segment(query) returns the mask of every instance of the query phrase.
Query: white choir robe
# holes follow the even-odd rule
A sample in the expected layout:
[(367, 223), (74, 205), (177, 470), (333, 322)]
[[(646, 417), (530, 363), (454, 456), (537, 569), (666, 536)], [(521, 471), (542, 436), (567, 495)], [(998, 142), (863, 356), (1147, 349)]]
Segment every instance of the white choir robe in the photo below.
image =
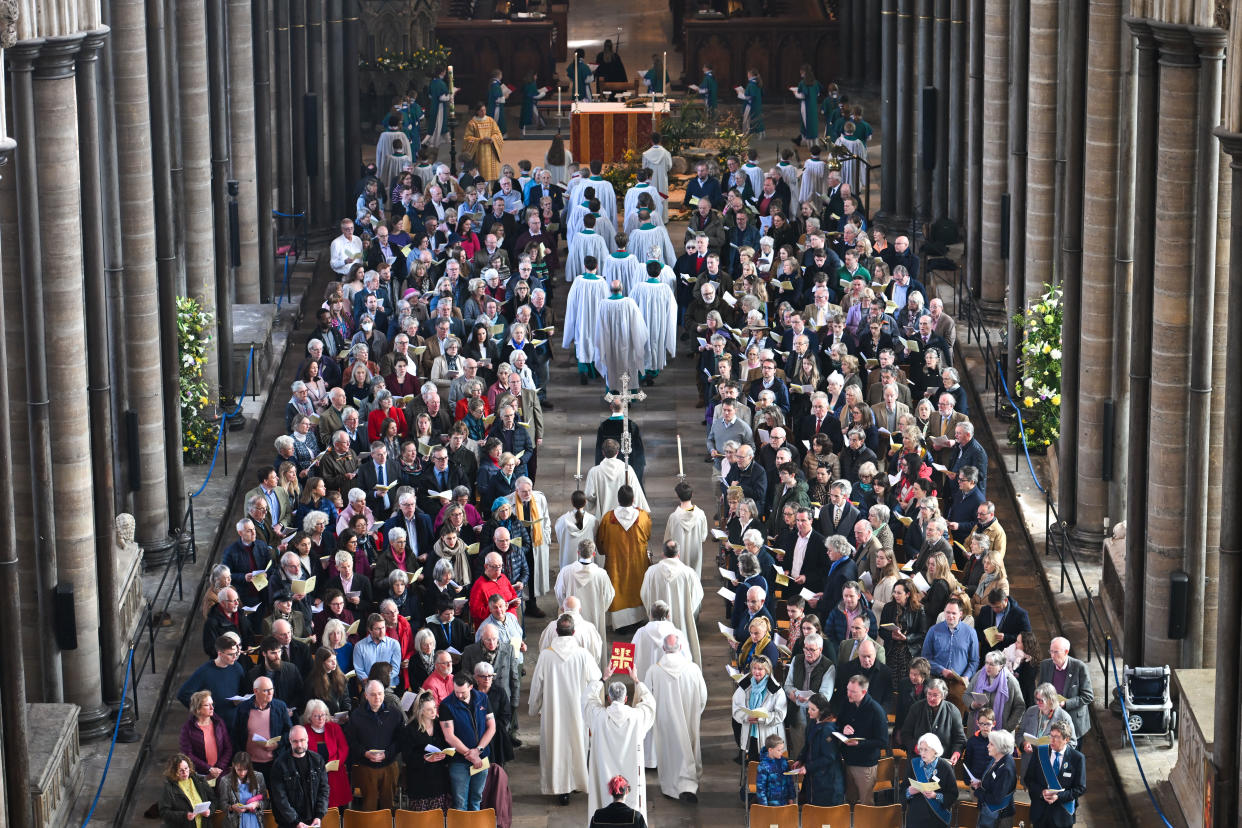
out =
[(793, 203), (786, 206), (786, 216), (797, 216), (799, 212), (800, 202), (798, 198), (799, 188), (798, 170), (796, 166), (783, 161), (777, 163), (777, 168), (782, 178), (790, 190), (790, 197)]
[(560, 550), (560, 570), (577, 560), (577, 552), (579, 543), (583, 540), (594, 539), (597, 517), (588, 509), (584, 509), (582, 515), (582, 529), (578, 528), (575, 516), (575, 510), (570, 509), (556, 521), (555, 532)]
[(655, 602), (661, 600), (670, 606), (669, 620), (681, 633), (689, 654), (696, 663), (702, 663), (697, 628), (695, 620), (703, 599), (703, 588), (699, 577), (694, 570), (678, 558), (662, 558), (649, 568), (645, 574), (640, 594), (643, 605), (649, 613)]
[(538, 717), (540, 730), (540, 789), (543, 794), (564, 794), (588, 789), (588, 735), (580, 701), (585, 689), (598, 682), (601, 675), (597, 661), (571, 637), (557, 637), (550, 646), (539, 653), (529, 691), (529, 711), (532, 716)]
[[(568, 350), (572, 341), (576, 360), (581, 363), (593, 363), (595, 359), (595, 336), (596, 318), (599, 304), (606, 300), (609, 292), (605, 281), (597, 275), (585, 274), (581, 277), (573, 280), (567, 299), (565, 315), (562, 348)], [(581, 238), (595, 238), (585, 236)]]
[(867, 171), (865, 163), (867, 156), (867, 148), (864, 142), (856, 138), (851, 139), (842, 134), (834, 143), (847, 149), (861, 160), (847, 159), (842, 161), (841, 170), (842, 183), (849, 183), (852, 192), (858, 193), (864, 192), (867, 186)]
[[(635, 646), (634, 662), (636, 675), (642, 677), (663, 655), (663, 641), (670, 634), (678, 632), (677, 626), (667, 620), (649, 622), (636, 630), (631, 643)], [(644, 740), (644, 751), (647, 768), (656, 768), (655, 758), (656, 733), (654, 729), (648, 732)], [(691, 657), (684, 636), (680, 636), (681, 646), (679, 653)]]
[(619, 294), (610, 296), (598, 305), (595, 332), (595, 365), (609, 389), (620, 391), (622, 375), (628, 374), (631, 388), (638, 387), (649, 336), (646, 323), (636, 303), (630, 298)]
[[(575, 561), (560, 571), (555, 587), (555, 591), (559, 605), (564, 605), (566, 598), (572, 596), (578, 598), (581, 605), (579, 614), (593, 626), (601, 637), (605, 634), (608, 609), (615, 598), (615, 590), (607, 573), (599, 562), (589, 563)], [(602, 661), (607, 654), (602, 654), (596, 661)]]
[(657, 277), (648, 277), (635, 283), (629, 294), (641, 312), (648, 328), (648, 338), (643, 365), (644, 371), (661, 371), (676, 354), (676, 300), (673, 291)]
[(609, 218), (607, 214), (599, 213), (592, 214), (585, 205), (579, 204), (570, 210), (570, 217), (566, 225), (567, 237), (567, 243), (572, 243), (577, 236), (585, 229), (585, 216), (590, 215), (595, 215), (595, 222), (594, 231), (606, 241), (610, 251), (615, 249), (615, 242), (616, 230), (614, 220)]
[[(389, 130), (380, 134), (376, 147), (376, 166), (381, 192), (387, 187), (391, 187), (405, 164), (413, 164), (411, 144), (405, 133), (399, 130)], [(379, 201), (384, 202), (382, 195)]]
[[(600, 634), (593, 624), (582, 617), (579, 611), (563, 611), (556, 616), (567, 614), (574, 617), (574, 633), (572, 637), (585, 650), (590, 654), (592, 659), (598, 663), (603, 659), (603, 642)], [(556, 618), (551, 623), (547, 624), (540, 638), (539, 647), (541, 651), (549, 647), (557, 637), (556, 626)]]
[(584, 191), (587, 186), (593, 187), (601, 206), (601, 214), (608, 216), (617, 216), (617, 204), (616, 195), (610, 182), (598, 176), (590, 176), (585, 178), (580, 178), (571, 185), (569, 203), (576, 204), (585, 200)]
[(680, 653), (663, 654), (659, 662), (648, 669), (643, 678), (656, 700), (656, 725), (651, 731), (660, 733), (653, 749), (661, 790), (664, 795), (677, 799), (682, 793), (697, 793), (702, 770), (700, 730), (701, 718), (707, 702), (707, 689), (700, 667)]
[[(821, 193), (825, 192), (827, 185), (827, 166), (825, 162), (811, 158), (808, 158), (804, 163), (798, 198), (799, 203), (812, 201)], [(827, 226), (823, 226), (825, 230), (831, 229)]]
[(629, 485), (633, 488), (635, 497), (634, 506), (640, 510), (650, 512), (650, 507), (643, 491), (641, 483), (620, 457), (606, 458), (598, 465), (588, 470), (584, 491), (598, 518), (617, 507), (617, 491), (623, 485)]
[(764, 172), (761, 167), (748, 161), (742, 165), (742, 171), (748, 178), (752, 186), (752, 190), (756, 195), (756, 199), (763, 189)]
[(701, 580), (703, 549), (709, 534), (709, 525), (705, 512), (695, 505), (688, 510), (678, 506), (669, 516), (665, 528), (664, 541), (677, 541), (679, 549), (679, 558), (692, 569)]
[(657, 200), (657, 204), (663, 217), (667, 217), (667, 197), (669, 193), (668, 175), (672, 165), (672, 157), (668, 150), (661, 146), (652, 146), (643, 152), (642, 161), (644, 167), (652, 170), (651, 184), (662, 197)]
[[(637, 229), (644, 223), (638, 213), (635, 212), (624, 217), (623, 229), (628, 235)], [(659, 215), (658, 211), (649, 215), (649, 222), (658, 226), (666, 226), (665, 223)]]
[(607, 241), (600, 235), (594, 231), (584, 231), (578, 233), (574, 240), (568, 247), (566, 259), (565, 279), (568, 283), (574, 281), (585, 272), (584, 258), (589, 255), (594, 256), (600, 262), (609, 255), (610, 251)]
[(644, 224), (629, 234), (628, 248), (635, 251), (643, 261), (655, 259), (660, 261), (664, 264), (672, 266), (676, 263), (676, 253), (666, 227), (649, 222)]
[[(542, 492), (533, 489), (531, 497), (540, 516), (539, 521), (542, 525), (542, 544), (533, 545), (533, 529), (531, 530), (532, 540), (532, 554), (534, 565), (530, 579), (530, 588), (535, 598), (546, 593), (551, 589), (550, 562), (550, 544), (552, 532), (552, 524), (546, 499)], [(516, 492), (507, 498), (516, 504)]]
[(630, 295), (633, 285), (645, 278), (645, 265), (633, 255), (623, 251), (612, 253), (601, 262), (601, 275), (610, 285), (613, 280), (618, 280), (622, 282), (624, 295)]
[(647, 805), (643, 740), (646, 733), (654, 724), (656, 715), (655, 699), (645, 685), (637, 681), (634, 688), (634, 706), (613, 703), (605, 707), (603, 702), (604, 684), (596, 680), (587, 690), (582, 699), (586, 722), (591, 732), (591, 748), (588, 791), (588, 816), (613, 801), (608, 789), (608, 781), (618, 775), (624, 776), (630, 784), (630, 790), (623, 801), (647, 818)]
[(659, 192), (651, 182), (637, 184), (628, 190), (625, 196), (623, 204), (623, 210), (626, 221), (632, 216), (637, 216), (638, 206), (638, 199), (644, 194), (649, 195), (656, 208), (655, 213), (660, 213), (659, 206), (663, 200)]

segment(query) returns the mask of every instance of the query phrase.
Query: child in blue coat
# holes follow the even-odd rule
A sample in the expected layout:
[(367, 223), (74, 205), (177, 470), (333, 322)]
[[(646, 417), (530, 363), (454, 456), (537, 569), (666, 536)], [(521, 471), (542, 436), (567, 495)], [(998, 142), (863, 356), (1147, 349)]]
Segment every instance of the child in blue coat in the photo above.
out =
[(772, 733), (765, 741), (766, 754), (761, 760), (757, 771), (756, 784), (757, 800), (759, 804), (770, 806), (778, 806), (797, 803), (797, 787), (794, 775), (785, 775), (790, 769), (788, 760), (782, 755), (785, 751), (785, 743), (781, 736)]

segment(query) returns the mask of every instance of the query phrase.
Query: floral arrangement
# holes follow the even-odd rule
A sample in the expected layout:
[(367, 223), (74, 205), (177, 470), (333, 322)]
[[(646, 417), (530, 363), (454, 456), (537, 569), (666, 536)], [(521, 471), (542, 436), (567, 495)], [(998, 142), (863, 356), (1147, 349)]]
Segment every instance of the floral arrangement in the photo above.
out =
[(637, 183), (637, 174), (641, 165), (641, 156), (636, 150), (627, 148), (624, 152), (621, 161), (607, 165), (600, 175), (612, 184), (615, 193), (624, 193)]
[(208, 345), (211, 339), (212, 314), (204, 310), (198, 301), (187, 297), (177, 297), (177, 327), (178, 337), (180, 406), (182, 425), (183, 460), (189, 464), (201, 464), (210, 460), (217, 438), (217, 428), (208, 421), (203, 412), (210, 404), (207, 384), (203, 374)]
[[(1027, 446), (1043, 450), (1060, 437), (1061, 380), (1063, 305), (1061, 288), (1045, 284), (1046, 291), (1019, 316), (1015, 317), (1015, 327), (1020, 327), (1023, 333), (1020, 354), (1020, 378), (1015, 385), (1016, 397), (1020, 407)], [(1016, 419), (1010, 428), (1009, 440), (1012, 445), (1020, 444), (1022, 437)]]
[(386, 51), (373, 60), (359, 59), (359, 67), (364, 70), (383, 72), (416, 72), (428, 74), (433, 67), (447, 64), (451, 54), (450, 48), (438, 43), (432, 47), (406, 52), (394, 52)]

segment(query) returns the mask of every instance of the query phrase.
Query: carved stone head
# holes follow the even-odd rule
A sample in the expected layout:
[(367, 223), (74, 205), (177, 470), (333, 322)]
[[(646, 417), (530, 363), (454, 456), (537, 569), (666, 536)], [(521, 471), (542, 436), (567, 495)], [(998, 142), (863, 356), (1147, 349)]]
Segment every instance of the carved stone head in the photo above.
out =
[[(115, 519), (116, 538), (118, 546), (124, 548), (134, 543), (136, 527), (136, 522), (134, 517), (127, 513), (118, 513)], [(0, 0), (0, 2), (5, 2), (5, 0)]]

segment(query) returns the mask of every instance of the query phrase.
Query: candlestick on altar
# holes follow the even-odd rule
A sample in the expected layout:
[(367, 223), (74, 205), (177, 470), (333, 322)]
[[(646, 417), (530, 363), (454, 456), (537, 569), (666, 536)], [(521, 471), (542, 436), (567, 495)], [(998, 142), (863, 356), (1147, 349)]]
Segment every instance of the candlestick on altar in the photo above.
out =
[(682, 444), (680, 434), (677, 434), (677, 441), (678, 465), (679, 467), (678, 478), (684, 481), (685, 477), (684, 471), (682, 451)]
[(668, 78), (667, 67), (667, 51), (664, 50), (660, 68), (661, 75), (660, 82), (660, 100), (667, 99), (667, 82)]

